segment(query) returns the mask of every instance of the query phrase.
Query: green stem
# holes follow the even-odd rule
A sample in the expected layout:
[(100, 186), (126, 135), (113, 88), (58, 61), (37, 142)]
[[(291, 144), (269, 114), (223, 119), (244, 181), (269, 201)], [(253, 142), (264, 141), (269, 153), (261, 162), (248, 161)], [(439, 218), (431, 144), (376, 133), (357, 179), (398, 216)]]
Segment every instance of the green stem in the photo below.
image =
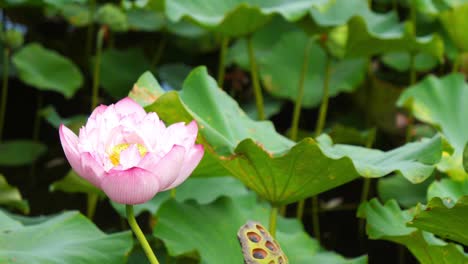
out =
[(247, 39), (248, 46), (248, 50), (250, 65), (250, 72), (252, 77), (252, 81), (253, 85), (256, 104), (258, 115), (258, 119), (260, 120), (265, 120), (264, 106), (262, 93), (261, 89), (260, 82), (258, 75), (258, 71), (253, 47), (252, 38), (250, 35)]
[(132, 230), (139, 241), (147, 257), (151, 264), (159, 264), (159, 263), (145, 236), (138, 225), (135, 218), (133, 210), (133, 205), (126, 205), (127, 220)]
[(372, 7), (372, 0), (368, 0), (368, 6), (370, 10)]
[(302, 221), (303, 216), (304, 212), (305, 203), (305, 199), (300, 200), (297, 204), (296, 213), (296, 218), (300, 221)]
[(152, 67), (156, 67), (159, 63), (162, 57), (164, 51), (166, 47), (167, 41), (167, 36), (165, 35), (164, 34), (159, 42), (158, 46), (153, 58), (151, 65)]
[(173, 199), (177, 198), (176, 197), (176, 188), (174, 188), (170, 190), (170, 197)]
[(3, 138), (3, 131), (5, 119), (8, 91), (8, 85), (9, 63), (10, 52), (9, 48), (4, 47), (3, 62), (3, 75), (2, 90), (2, 94), (0, 110), (0, 142)]
[[(36, 109), (35, 118), (34, 116), (33, 130), (32, 137), (33, 141), (38, 142), (39, 142), (41, 123), (41, 114), (40, 112), (43, 106), (43, 97), (40, 91), (38, 91), (37, 98)], [(36, 169), (37, 164), (34, 161), (31, 165), (30, 171), (29, 176), (30, 174), (30, 185), (32, 189), (35, 186), (36, 182), (36, 175), (35, 177)]]
[(272, 206), (270, 213), (269, 226), (269, 231), (273, 238), (276, 236), (276, 226), (277, 222), (278, 208), (277, 206)]
[(91, 220), (92, 220), (95, 214), (97, 204), (98, 200), (98, 195), (93, 193), (89, 193), (87, 196), (87, 217)]
[[(370, 191), (371, 182), (371, 178), (364, 178), (363, 186), (361, 196), (360, 204), (362, 204), (368, 200)], [(365, 223), (364, 219), (360, 219), (359, 222), (358, 232), (359, 234), (359, 238), (363, 238), (364, 237)], [(371, 148), (373, 145), (375, 141), (376, 133), (374, 129), (373, 135), (369, 135), (369, 137), (365, 145), (366, 148)]]
[(329, 92), (330, 70), (330, 64), (331, 64), (329, 55), (327, 54), (325, 60), (326, 58), (325, 74), (324, 78), (323, 91), (323, 96), (319, 112), (319, 119), (318, 117), (315, 133), (316, 136), (319, 136), (322, 132), (324, 128), (325, 123), (327, 114), (329, 97)]
[(35, 117), (33, 125), (33, 139), (34, 141), (38, 141), (39, 140), (41, 124), (41, 117), (40, 110), (42, 109), (43, 105), (43, 97), (41, 93), (39, 92), (37, 96), (37, 100), (36, 111)]
[(291, 140), (296, 141), (298, 132), (299, 120), (301, 111), (301, 107), (304, 94), (304, 89), (305, 81), (308, 69), (309, 62), (309, 58), (311, 47), (314, 42), (314, 38), (310, 37), (305, 47), (304, 54), (301, 76), (300, 75), (298, 90), (293, 113), (290, 136)]
[(101, 64), (101, 57), (103, 42), (104, 35), (106, 30), (105, 26), (101, 26), (97, 34), (96, 48), (96, 52), (94, 70), (93, 78), (92, 95), (91, 108), (92, 110), (98, 105), (99, 87), (100, 70)]
[[(85, 63), (88, 62), (91, 55), (91, 52), (93, 40), (94, 24), (92, 20), (87, 29), (86, 41), (85, 52), (85, 59), (86, 59)], [(94, 17), (96, 2), (96, 0), (90, 0), (89, 3), (89, 12), (90, 18), (93, 18)]]
[(459, 54), (455, 59), (455, 60), (452, 67), (452, 73), (456, 73), (459, 72), (461, 64), (461, 58)]
[(229, 38), (226, 36), (224, 36), (222, 40), (220, 53), (219, 57), (218, 72), (218, 79), (217, 77), (218, 87), (220, 87), (222, 90), (223, 88), (225, 72), (225, 59), (228, 47), (229, 42)]
[[(410, 55), (410, 86), (412, 86), (416, 83), (417, 79), (417, 76), (415, 66), (415, 55), (416, 54), (412, 53)], [(410, 141), (412, 137), (412, 133), (414, 125), (414, 119), (411, 115), (408, 119), (408, 122), (406, 130), (406, 142), (408, 142)]]
[(321, 239), (320, 225), (319, 214), (319, 206), (318, 197), (317, 195), (312, 197), (312, 213), (313, 227), (313, 231), (315, 235), (316, 240), (320, 243)]

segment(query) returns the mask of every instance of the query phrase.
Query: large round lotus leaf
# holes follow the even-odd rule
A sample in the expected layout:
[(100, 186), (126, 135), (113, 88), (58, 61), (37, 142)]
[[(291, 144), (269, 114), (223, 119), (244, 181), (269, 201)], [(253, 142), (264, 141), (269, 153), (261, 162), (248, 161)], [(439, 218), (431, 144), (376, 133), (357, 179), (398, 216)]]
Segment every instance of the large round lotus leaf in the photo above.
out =
[(46, 146), (41, 143), (28, 140), (14, 140), (10, 141), (7, 141), (0, 143), (0, 166), (21, 166), (30, 164), (36, 161), (40, 156), (46, 152)]
[(196, 119), (200, 128), (199, 142), (204, 143), (206, 155), (211, 155), (232, 175), (238, 178), (250, 188), (269, 201), (276, 204), (287, 204), (325, 191), (350, 181), (361, 175), (368, 177), (380, 177), (397, 170), (410, 180), (417, 182), (422, 180), (430, 174), (441, 153), (441, 142), (439, 137), (407, 145), (393, 151), (385, 152), (374, 150), (363, 151), (359, 147), (345, 146), (335, 147), (324, 138), (318, 143), (311, 138), (307, 138), (296, 144), (277, 133), (271, 123), (254, 121), (247, 117), (234, 100), (217, 87), (216, 81), (207, 74), (206, 68), (198, 67), (185, 80), (182, 91), (178, 92), (171, 91), (160, 96), (154, 104), (145, 108), (149, 111), (156, 111), (165, 122), (171, 123)]
[(32, 43), (27, 45), (13, 55), (12, 60), (18, 72), (19, 78), (24, 82), (40, 90), (46, 90), (58, 92), (62, 94), (67, 98), (71, 98), (81, 86), (83, 82), (83, 77), (77, 66), (67, 58), (52, 50), (47, 49), (36, 43)]
[(181, 20), (187, 18), (205, 27), (229, 36), (239, 36), (246, 35), (255, 31), (259, 28), (264, 25), (276, 14), (283, 16), (287, 21), (296, 21), (305, 15), (312, 6), (322, 7), (328, 4), (329, 0), (298, 0), (294, 1), (284, 0), (273, 0), (267, 1), (259, 0), (255, 0), (247, 2), (240, 0), (225, 1), (209, 0), (196, 0), (190, 1), (176, 0), (166, 1), (166, 14), (170, 20), (176, 22)]
[[(305, 33), (299, 32), (292, 32), (284, 34), (267, 55), (259, 58), (259, 63), (260, 73), (265, 89), (275, 96), (295, 101), (297, 97), (297, 93), (301, 76), (301, 70), (303, 63), (304, 54), (309, 38)], [(329, 96), (333, 97), (342, 92), (352, 92), (364, 79), (367, 69), (368, 64), (366, 59), (359, 59), (332, 61), (330, 67)], [(304, 95), (302, 103), (304, 107), (314, 107), (320, 104), (323, 94), (324, 75), (326, 70), (327, 58), (326, 52), (322, 49), (318, 43), (314, 43), (310, 48), (310, 54), (308, 62), (308, 69), (304, 85)]]
[(466, 178), (468, 174), (463, 170), (462, 163), (463, 150), (468, 140), (468, 122), (465, 121), (468, 114), (468, 85), (466, 85), (463, 75), (457, 74), (452, 74), (442, 78), (438, 78), (434, 76), (429, 76), (419, 83), (411, 87), (402, 93), (397, 103), (398, 106), (408, 108), (417, 119), (439, 127), (447, 139), (454, 149), (454, 154), (444, 153), (442, 162), (438, 166), (441, 170), (458, 179), (462, 179)]
[(441, 264), (464, 263), (468, 263), (468, 257), (459, 246), (453, 243), (448, 243), (427, 232), (423, 232), (413, 227), (406, 226), (413, 218), (409, 211), (402, 211), (398, 206), (397, 201), (391, 200), (383, 205), (376, 199), (374, 199), (361, 205), (358, 211), (358, 217), (366, 219), (367, 223), (366, 228), (369, 238), (374, 239), (380, 239), (387, 240), (401, 244), (407, 247), (420, 263), (425, 264), (432, 264), (436, 263)]
[[(249, 220), (255, 220), (267, 227), (270, 208), (264, 203), (258, 203), (254, 195), (249, 194), (233, 199), (226, 197), (221, 198), (209, 204), (202, 205), (192, 201), (182, 202), (171, 199), (165, 202), (161, 207), (158, 213), (158, 223), (154, 230), (154, 235), (164, 241), (170, 255), (179, 256), (196, 251), (201, 263), (210, 263), (237, 264), (243, 262), (242, 251), (236, 236), (238, 229)], [(280, 217), (278, 220), (277, 235), (276, 239), (291, 263), (299, 264), (322, 263), (332, 264), (361, 263), (366, 263), (367, 258), (363, 257), (356, 259), (348, 260), (338, 254), (322, 250), (318, 243), (307, 235), (297, 220), (290, 220)], [(192, 235), (187, 236), (188, 232)]]
[(432, 199), (428, 204), (424, 206), (422, 205), (418, 206), (414, 217), (409, 226), (416, 227), (422, 230), (433, 233), (444, 238), (459, 242), (468, 246), (468, 232), (466, 232), (466, 220), (468, 217), (468, 196), (463, 196), (453, 205), (447, 205), (444, 201), (437, 197)]
[(72, 263), (87, 263), (91, 264), (106, 263), (125, 263), (126, 257), (132, 247), (133, 243), (131, 232), (116, 233), (108, 235), (99, 230), (94, 224), (85, 217), (76, 212), (64, 212), (39, 223), (25, 226), (0, 211), (0, 263), (18, 263), (39, 264), (48, 263), (53, 264)]
[(400, 23), (399, 19), (397, 14), (393, 12), (382, 14), (375, 13), (369, 9), (367, 0), (336, 0), (327, 8), (322, 9), (314, 8), (310, 8), (310, 17), (318, 28), (329, 28), (339, 26), (346, 24), (348, 29), (339, 32), (344, 35), (338, 37), (345, 39), (343, 48), (342, 55), (348, 57), (365, 57), (386, 52), (407, 51), (416, 52), (421, 51), (432, 55), (437, 58), (442, 58), (443, 54), (443, 45), (442, 41), (439, 37), (431, 35), (414, 37), (411, 27), (408, 23)]

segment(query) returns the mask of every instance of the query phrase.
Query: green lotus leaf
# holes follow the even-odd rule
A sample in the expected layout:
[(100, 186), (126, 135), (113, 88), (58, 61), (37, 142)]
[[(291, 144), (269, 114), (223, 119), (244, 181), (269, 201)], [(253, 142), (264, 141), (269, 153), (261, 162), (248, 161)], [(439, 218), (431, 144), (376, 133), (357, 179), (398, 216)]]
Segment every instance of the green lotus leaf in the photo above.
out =
[(131, 9), (126, 11), (127, 18), (128, 24), (129, 29), (135, 30), (146, 31), (150, 32), (153, 31), (159, 31), (165, 26), (166, 22), (163, 14), (155, 12), (151, 10), (141, 9)]
[(433, 233), (444, 238), (459, 242), (465, 245), (468, 245), (468, 234), (466, 231), (466, 220), (468, 217), (468, 196), (463, 196), (453, 205), (447, 205), (443, 200), (438, 197), (433, 198), (427, 205), (421, 205), (417, 207), (413, 220), (409, 224), (409, 226)]
[(456, 181), (452, 179), (448, 178), (433, 182), (429, 187), (427, 191), (427, 200), (431, 200), (437, 197), (444, 199), (444, 203), (453, 205), (463, 196), (468, 195), (468, 181)]
[(322, 8), (328, 4), (329, 0), (300, 0), (296, 1), (280, 0), (265, 1), (259, 0), (255, 0), (247, 2), (241, 0), (227, 1), (222, 2), (214, 0), (196, 0), (188, 2), (181, 0), (166, 1), (166, 14), (169, 19), (174, 22), (178, 22), (185, 18), (195, 22), (200, 25), (228, 36), (236, 37), (246, 35), (255, 31), (267, 23), (275, 15), (280, 15), (289, 21), (296, 21), (305, 15), (312, 6)]
[(430, 178), (421, 183), (417, 184), (412, 183), (400, 175), (393, 175), (388, 177), (382, 178), (378, 180), (377, 187), (378, 194), (380, 199), (385, 202), (389, 200), (394, 199), (398, 202), (398, 204), (404, 208), (408, 208), (416, 206), (419, 203), (424, 203), (427, 201), (426, 197), (428, 188), (434, 179)]
[(414, 0), (416, 1), (411, 1), (407, 4), (410, 4), (414, 6), (419, 12), (432, 15), (437, 15), (446, 10), (451, 9), (449, 8), (454, 8), (467, 2), (466, 0), (445, 0), (441, 1), (437, 0)]
[[(200, 204), (208, 204), (220, 197), (234, 197), (242, 196), (247, 194), (247, 190), (241, 182), (231, 177), (221, 177), (199, 178), (191, 177), (178, 187), (177, 186), (175, 199), (179, 202), (183, 202), (189, 200), (194, 200)], [(171, 198), (170, 191), (159, 193), (151, 200), (143, 204), (134, 205), (134, 212), (136, 216), (146, 211), (151, 213), (152, 215), (156, 215), (162, 204)], [(126, 218), (126, 212), (125, 205), (113, 202), (110, 203), (113, 207), (122, 217)]]
[(345, 0), (336, 0), (327, 8), (318, 9), (314, 8), (310, 8), (310, 16), (314, 23), (321, 28), (331, 28), (344, 25), (346, 24), (346, 29), (340, 31), (341, 33), (335, 36), (346, 41), (337, 41), (345, 44), (341, 52), (342, 56), (351, 57), (366, 57), (382, 53), (393, 52), (424, 52), (442, 60), (443, 52), (443, 42), (437, 35), (419, 36), (415, 37), (409, 22), (401, 24), (397, 14), (393, 12), (382, 14), (375, 13), (369, 9), (367, 0), (357, 0), (353, 1)]
[[(209, 204), (202, 205), (193, 201), (181, 202), (172, 199), (165, 202), (161, 207), (158, 213), (158, 223), (154, 230), (154, 235), (158, 238), (162, 239), (170, 255), (177, 256), (195, 252), (200, 259), (200, 263), (214, 263), (237, 264), (243, 262), (242, 251), (236, 236), (238, 229), (249, 220), (254, 220), (263, 224), (267, 225), (270, 208), (266, 203), (258, 204), (256, 196), (249, 194), (234, 199), (223, 197)], [(289, 220), (281, 217), (278, 220), (277, 239), (291, 263), (299, 264), (322, 263), (366, 263), (366, 256), (355, 260), (348, 260), (332, 252), (327, 252), (320, 248), (319, 244), (305, 233), (303, 228), (297, 220)], [(188, 232), (192, 235), (187, 236)]]
[[(411, 63), (411, 57), (410, 53), (406, 52), (396, 52), (392, 53), (387, 53), (382, 56), (382, 62), (386, 65), (400, 72), (405, 72), (412, 68)], [(428, 71), (432, 69), (438, 65), (438, 60), (434, 57), (430, 55), (423, 53), (419, 53), (415, 55), (414, 62), (414, 69), (418, 71)]]
[(459, 74), (451, 74), (441, 78), (430, 76), (402, 93), (397, 103), (398, 106), (407, 108), (418, 119), (424, 122), (431, 124), (440, 128), (440, 129), (454, 149), (452, 156), (448, 153), (444, 153), (442, 160), (438, 167), (442, 171), (457, 179), (465, 179), (468, 175), (464, 170), (462, 166), (462, 159), (464, 147), (468, 141), (468, 124), (465, 120), (468, 113), (468, 87), (465, 82), (463, 76)]
[[(285, 33), (278, 42), (274, 44), (269, 53), (265, 56), (259, 58), (258, 64), (262, 81), (266, 90), (275, 96), (295, 101), (297, 96), (305, 48), (309, 38), (304, 32), (296, 32)], [(367, 69), (367, 60), (362, 58), (350, 59), (331, 62), (330, 70), (329, 96), (333, 97), (342, 92), (352, 92), (364, 79)], [(302, 103), (303, 107), (314, 107), (320, 104), (323, 94), (324, 75), (326, 70), (327, 60), (326, 52), (322, 49), (318, 43), (314, 43), (309, 50), (310, 54), (308, 64), (308, 70), (304, 85), (304, 95)]]
[(140, 76), (141, 72), (144, 72), (151, 67), (141, 49), (133, 48), (132, 49), (122, 50), (110, 49), (103, 51), (101, 59), (101, 74), (100, 83), (106, 92), (115, 98), (121, 98), (127, 95), (135, 80)]
[(468, 11), (468, 3), (457, 7), (450, 10), (445, 11), (440, 14), (439, 18), (443, 27), (448, 35), (450, 39), (455, 45), (459, 51), (463, 53), (468, 51), (468, 37), (465, 33), (463, 29), (468, 25), (468, 18), (466, 15)]
[[(266, 90), (274, 96), (296, 101), (305, 49), (310, 37), (296, 27), (289, 25), (283, 19), (277, 19), (254, 34), (252, 40), (261, 80)], [(364, 79), (367, 68), (367, 60), (361, 58), (336, 61), (331, 60), (330, 73), (329, 94), (332, 98), (342, 92), (352, 92)], [(314, 107), (320, 104), (323, 93), (323, 81), (327, 60), (327, 55), (317, 42), (310, 46), (310, 54), (308, 64), (308, 69), (304, 85), (304, 95), (302, 103), (303, 107)], [(247, 46), (245, 40), (239, 40), (230, 50), (227, 56), (228, 63), (235, 63), (246, 70), (250, 68), (247, 55)]]
[(39, 157), (45, 153), (47, 149), (45, 145), (41, 143), (28, 140), (13, 140), (0, 143), (0, 166), (21, 166), (30, 164), (36, 161)]
[(53, 50), (46, 49), (37, 43), (29, 43), (13, 55), (12, 60), (17, 70), (19, 78), (24, 82), (40, 90), (47, 90), (61, 93), (67, 99), (71, 98), (82, 85), (83, 81), (83, 77), (77, 66), (72, 61)]
[(327, 136), (321, 137), (317, 142), (309, 137), (296, 144), (277, 133), (271, 123), (266, 121), (253, 121), (239, 108), (238, 104), (223, 91), (218, 88), (215, 80), (208, 76), (205, 68), (201, 67), (194, 70), (185, 81), (181, 92), (170, 91), (162, 95), (151, 105), (146, 107), (146, 111), (155, 111), (166, 123), (197, 120), (200, 130), (199, 140), (205, 147), (205, 156), (210, 156), (229, 172), (265, 199), (275, 204), (286, 204), (323, 192), (352, 180), (362, 175), (368, 177), (380, 177), (397, 170), (414, 182), (421, 181), (430, 174), (441, 153), (441, 142), (439, 136), (421, 142), (409, 144), (390, 152), (384, 152), (349, 146), (333, 146)]
[(67, 263), (125, 263), (126, 257), (132, 247), (133, 243), (131, 232), (124, 232), (108, 235), (99, 230), (92, 222), (82, 215), (76, 212), (65, 212), (37, 224), (23, 226), (21, 223), (9, 217), (0, 210), (0, 219), (2, 219), (0, 227), (0, 263), (24, 263), (37, 264), (48, 263), (52, 264)]
[(58, 191), (62, 191), (68, 193), (80, 193), (95, 194), (101, 197), (104, 197), (104, 193), (100, 189), (96, 187), (80, 176), (76, 174), (73, 170), (70, 170), (65, 177), (59, 180), (52, 183), (49, 188), (51, 192)]
[(160, 86), (158, 82), (150, 72), (147, 71), (139, 77), (137, 81), (133, 86), (132, 90), (129, 92), (128, 96), (134, 100), (139, 104), (144, 107), (149, 105), (152, 103), (160, 96), (165, 92)]
[(340, 144), (333, 145), (331, 138), (325, 134), (317, 138), (317, 141), (324, 154), (334, 159), (339, 159), (345, 157), (350, 157), (354, 165), (359, 174), (365, 177), (380, 177), (395, 172), (403, 176), (412, 183), (419, 183), (424, 181), (431, 175), (434, 170), (434, 165), (438, 163), (441, 157), (442, 149), (442, 143), (439, 135), (429, 139), (424, 139), (420, 142), (409, 143), (403, 146), (390, 151), (384, 152), (379, 150), (362, 147)]
[(60, 125), (60, 124), (64, 124), (74, 132), (78, 134), (80, 128), (86, 123), (88, 116), (82, 115), (78, 115), (67, 118), (64, 118), (59, 115), (53, 105), (49, 105), (44, 108), (40, 110), (40, 115), (45, 118), (45, 119), (49, 124), (58, 129)]
[(458, 245), (445, 242), (437, 238), (432, 234), (421, 231), (413, 227), (408, 227), (407, 223), (411, 221), (413, 217), (409, 211), (402, 211), (398, 206), (397, 201), (391, 200), (383, 205), (376, 199), (372, 200), (361, 205), (358, 211), (358, 216), (367, 220), (366, 230), (370, 239), (379, 239), (391, 241), (406, 246), (421, 264), (431, 264), (438, 263), (442, 264), (463, 263), (467, 263), (468, 259), (468, 255), (464, 253), (462, 248)]
[(0, 174), (0, 206), (5, 206), (9, 208), (13, 208), (19, 210), (23, 213), (25, 214), (29, 213), (29, 206), (27, 201), (23, 199), (20, 192), (17, 188), (10, 185), (9, 185), (4, 176)]

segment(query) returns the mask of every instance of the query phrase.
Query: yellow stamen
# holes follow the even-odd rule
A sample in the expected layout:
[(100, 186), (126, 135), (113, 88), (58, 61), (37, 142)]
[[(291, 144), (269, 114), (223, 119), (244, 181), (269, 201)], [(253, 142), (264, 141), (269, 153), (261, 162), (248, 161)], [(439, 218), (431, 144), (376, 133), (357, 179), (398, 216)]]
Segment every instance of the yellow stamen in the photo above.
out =
[[(110, 156), (109, 154), (109, 158), (111, 162), (114, 166), (116, 166), (120, 164), (120, 153), (125, 150), (133, 144), (125, 143), (120, 143), (122, 144), (115, 145), (112, 150)], [(147, 149), (143, 145), (139, 144), (136, 144), (137, 147), (141, 157), (142, 157), (147, 153)]]

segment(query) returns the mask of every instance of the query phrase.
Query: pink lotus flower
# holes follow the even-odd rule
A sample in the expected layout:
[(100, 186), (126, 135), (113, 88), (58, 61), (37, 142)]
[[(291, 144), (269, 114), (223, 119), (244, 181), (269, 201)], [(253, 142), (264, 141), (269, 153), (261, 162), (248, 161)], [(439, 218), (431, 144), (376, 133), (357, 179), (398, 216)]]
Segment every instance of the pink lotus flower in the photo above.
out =
[(142, 107), (129, 98), (125, 98), (113, 105), (101, 105), (93, 111), (85, 126), (81, 128), (78, 138), (72, 131), (62, 124), (59, 130), (60, 138), (64, 152), (72, 168), (79, 175), (104, 191), (111, 200), (124, 204), (137, 204), (144, 203), (152, 198), (156, 193), (176, 187), (188, 177), (199, 163), (204, 153), (203, 146), (195, 144), (198, 129), (197, 125), (193, 120), (190, 124), (178, 123), (166, 127), (155, 112), (146, 113)]

